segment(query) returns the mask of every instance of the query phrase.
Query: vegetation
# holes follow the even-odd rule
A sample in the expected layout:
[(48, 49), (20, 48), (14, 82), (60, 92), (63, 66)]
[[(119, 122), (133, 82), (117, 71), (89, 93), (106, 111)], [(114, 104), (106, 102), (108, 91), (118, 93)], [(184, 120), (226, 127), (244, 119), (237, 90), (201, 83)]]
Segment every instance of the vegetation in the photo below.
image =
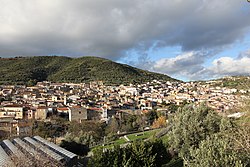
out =
[(62, 141), (60, 145), (62, 147), (80, 156), (88, 155), (86, 154), (89, 152), (89, 148), (86, 145), (78, 143), (74, 141), (68, 141), (62, 140)]
[[(161, 131), (147, 135), (147, 141), (142, 132), (136, 134), (126, 135), (133, 142), (129, 144), (124, 144), (119, 147), (99, 147), (94, 150), (94, 154), (90, 161), (91, 166), (106, 166), (103, 164), (108, 164), (108, 166), (158, 166), (171, 167), (186, 166), (190, 167), (207, 166), (217, 167), (215, 166), (241, 167), (250, 165), (250, 143), (249, 110), (249, 105), (246, 105), (240, 109), (245, 112), (245, 117), (237, 120), (221, 116), (205, 105), (196, 106), (192, 105), (187, 105), (177, 110), (170, 119), (169, 126), (166, 128), (167, 134), (161, 137), (157, 137)], [(153, 122), (161, 122), (161, 116)], [(159, 142), (161, 143), (159, 148)]]
[[(57, 137), (64, 137), (65, 142), (70, 142), (85, 145), (90, 148), (100, 145), (104, 143), (116, 143), (116, 141), (119, 137), (118, 132), (124, 133), (128, 133), (142, 131), (147, 124), (144, 122), (149, 122), (152, 114), (144, 115), (140, 116), (127, 114), (123, 114), (118, 118), (114, 117), (110, 119), (108, 124), (102, 122), (91, 120), (82, 121), (81, 123), (74, 121), (70, 122), (65, 119), (59, 117), (52, 117), (51, 121), (43, 122), (39, 121), (35, 121), (33, 125), (33, 135), (38, 135), (44, 138), (49, 138), (54, 139)], [(157, 120), (152, 119), (152, 121), (155, 121), (155, 126), (160, 127), (165, 126), (165, 118)], [(148, 138), (148, 132), (145, 132), (145, 135), (137, 136), (135, 139)], [(125, 143), (124, 139), (118, 139), (121, 141), (117, 143)], [(157, 112), (152, 112), (154, 116)]]
[(159, 129), (154, 129), (156, 130), (151, 130), (147, 131), (134, 133), (127, 135), (127, 136), (130, 141), (128, 142), (123, 136), (118, 139), (116, 139), (112, 141), (106, 140), (104, 145), (99, 145), (95, 147), (92, 148), (92, 150), (103, 149), (111, 149), (115, 147), (115, 146), (126, 145), (131, 142), (136, 142), (145, 140), (149, 140), (154, 139), (154, 136), (161, 130)]
[(147, 120), (150, 126), (151, 125), (152, 125), (155, 120), (158, 119), (158, 116), (156, 111), (154, 110), (150, 110), (150, 111), (146, 113)]
[(250, 78), (246, 76), (234, 76), (230, 77), (225, 77), (220, 79), (214, 80), (217, 82), (212, 83), (212, 86), (216, 86), (232, 88), (239, 89), (247, 90), (250, 89)]
[(7, 131), (1, 130), (0, 131), (0, 141), (8, 138), (9, 137), (9, 133)]
[(216, 134), (214, 135), (208, 136), (206, 140), (201, 141), (198, 148), (196, 149), (191, 148), (190, 150), (190, 154), (192, 158), (190, 160), (186, 160), (187, 165), (190, 166), (194, 167), (207, 166), (227, 166), (242, 167), (246, 165), (241, 160), (240, 156), (236, 151), (231, 148), (231, 141), (230, 141), (226, 138), (222, 139), (223, 136)]
[(250, 137), (249, 135), (250, 130), (249, 126), (245, 126), (237, 125), (234, 120), (230, 120), (229, 118), (219, 116), (218, 114), (214, 112), (206, 106), (203, 105), (198, 107), (187, 106), (179, 110), (173, 118), (172, 122), (172, 126), (171, 130), (169, 134), (169, 144), (174, 152), (182, 159), (185, 166), (191, 166), (189, 167), (198, 166), (250, 166), (249, 156), (250, 157), (249, 141)]
[[(180, 108), (169, 116), (169, 121), (166, 125), (165, 116), (159, 114), (154, 111), (148, 113), (143, 120), (148, 122), (149, 125), (157, 127), (164, 127), (164, 128), (126, 135), (131, 142), (128, 142), (122, 138), (118, 139), (117, 131), (122, 129), (139, 130), (142, 125), (138, 121), (138, 117), (133, 115), (123, 115), (119, 118), (112, 118), (108, 125), (93, 121), (83, 121), (82, 123), (72, 122), (64, 122), (58, 119), (51, 123), (38, 124), (34, 130), (42, 134), (54, 127), (61, 127), (66, 126), (68, 132), (65, 137), (65, 141), (62, 141), (61, 146), (72, 151), (81, 156), (86, 155), (90, 147), (97, 146), (91, 149), (93, 155), (89, 161), (89, 166), (166, 166), (164, 167), (185, 166), (195, 167), (202, 166), (232, 166), (241, 167), (250, 165), (250, 134), (250, 126), (249, 122), (250, 112), (250, 102), (245, 102), (247, 103), (236, 110), (246, 113), (243, 118), (238, 119), (234, 119), (220, 116), (210, 108), (203, 104), (198, 106), (193, 105), (186, 105)], [(51, 136), (50, 132), (44, 136)], [(57, 133), (58, 129), (52, 132)], [(123, 128), (124, 124), (127, 128)], [(102, 146), (103, 143), (108, 144)]]
[(136, 141), (141, 140), (148, 139), (152, 137), (153, 138), (156, 133), (160, 131), (159, 129), (154, 129), (156, 130), (151, 130), (143, 132), (135, 133), (128, 135), (127, 136), (130, 140), (131, 141)]
[(74, 82), (74, 83), (95, 81), (100, 80), (107, 84), (118, 84), (141, 83), (151, 81), (154, 79), (172, 81), (177, 81), (168, 76), (138, 69), (124, 64), (120, 64), (103, 58), (93, 57), (88, 57), (74, 58), (55, 56), (39, 56), (41, 57), (9, 58), (4, 58), (0, 59), (0, 67), (1, 65), (0, 73), (1, 77), (0, 80), (0, 84), (25, 84), (32, 85), (39, 81), (43, 81), (46, 80), (56, 82)]
[(54, 121), (43, 122), (39, 121), (34, 121), (33, 126), (33, 135), (38, 135), (44, 138), (50, 138), (59, 137), (65, 134), (66, 133), (68, 128), (67, 121), (62, 118), (56, 117), (52, 120)]
[(84, 145), (88, 147), (92, 147), (96, 145), (101, 142), (104, 135), (104, 130), (105, 126), (103, 123), (92, 121), (82, 121), (81, 123), (75, 122), (70, 122), (69, 126), (67, 127), (69, 128), (67, 133), (65, 136), (65, 141), (70, 142), (74, 142), (79, 144)]
[[(192, 148), (197, 148), (199, 144), (200, 141), (204, 140), (208, 136), (215, 133), (219, 132), (227, 128), (231, 128), (232, 126), (231, 122), (227, 122), (222, 118), (217, 114), (207, 107), (205, 106), (201, 106), (197, 108), (192, 106), (193, 105), (189, 105), (182, 108), (180, 108), (171, 121), (172, 123), (172, 128), (169, 134), (170, 138), (169, 142), (174, 151), (179, 153), (179, 154), (183, 159), (187, 159), (189, 154), (189, 148), (194, 147)], [(227, 125), (222, 125), (223, 123), (225, 124), (227, 123)]]
[(159, 128), (166, 127), (167, 126), (166, 117), (164, 116), (160, 116), (159, 118), (154, 121), (152, 127), (155, 128)]
[(133, 142), (133, 143), (122, 148), (118, 146), (113, 149), (109, 149), (103, 152), (103, 150), (101, 149), (95, 151), (93, 156), (90, 161), (90, 166), (100, 167), (107, 166), (117, 166), (133, 167), (137, 166), (148, 167), (152, 167), (161, 166), (161, 165), (166, 163), (171, 160), (171, 155), (169, 154), (161, 140), (156, 140), (158, 141), (144, 142)]

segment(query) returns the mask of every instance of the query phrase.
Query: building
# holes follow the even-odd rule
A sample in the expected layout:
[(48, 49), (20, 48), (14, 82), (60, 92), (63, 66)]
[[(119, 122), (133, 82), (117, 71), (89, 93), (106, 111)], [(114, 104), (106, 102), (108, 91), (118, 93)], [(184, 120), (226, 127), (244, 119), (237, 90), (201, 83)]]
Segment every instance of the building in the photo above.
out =
[(3, 111), (2, 111), (0, 116), (14, 116), (16, 120), (17, 119), (23, 119), (24, 117), (24, 107), (20, 105), (16, 105), (12, 104), (14, 105), (7, 105), (3, 107)]
[(81, 122), (83, 120), (87, 120), (87, 109), (83, 107), (79, 106), (72, 106), (74, 107), (70, 107), (69, 110), (69, 121), (74, 121)]
[(37, 163), (42, 166), (42, 163), (56, 163), (60, 163), (64, 164), (69, 167), (77, 166), (79, 165), (83, 166), (78, 160), (77, 155), (44, 139), (39, 136), (33, 136), (35, 137), (16, 138), (12, 140), (3, 140), (0, 144), (0, 166), (15, 166), (12, 164), (14, 164), (11, 158), (11, 155), (14, 155), (16, 157), (15, 162), (16, 160), (18, 164), (18, 160), (23, 162), (24, 164), (28, 164), (32, 166)]
[(42, 107), (38, 107), (35, 114), (35, 119), (39, 119), (42, 120), (47, 118), (48, 112), (48, 107), (46, 107), (40, 106)]

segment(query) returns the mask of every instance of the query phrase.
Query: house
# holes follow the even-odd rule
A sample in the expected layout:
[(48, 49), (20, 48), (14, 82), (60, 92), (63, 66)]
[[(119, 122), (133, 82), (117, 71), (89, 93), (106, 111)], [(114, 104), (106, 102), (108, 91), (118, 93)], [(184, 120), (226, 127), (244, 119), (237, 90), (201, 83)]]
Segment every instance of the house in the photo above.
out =
[(59, 116), (67, 118), (69, 113), (70, 109), (69, 107), (58, 107), (57, 110), (57, 112)]
[(87, 111), (87, 116), (88, 120), (100, 120), (102, 117), (103, 113), (103, 109), (102, 108), (92, 107), (93, 108), (88, 108)]
[(58, 107), (57, 110), (58, 113), (61, 113), (68, 114), (70, 109), (67, 107)]
[(35, 110), (29, 109), (27, 112), (27, 118), (30, 119), (35, 119)]
[(13, 126), (13, 122), (14, 124), (16, 120), (14, 120), (14, 116), (6, 116), (4, 117), (0, 117), (0, 136), (8, 136), (12, 133), (15, 128)]
[(144, 101), (140, 101), (142, 102), (140, 107), (142, 111), (143, 110), (152, 110), (153, 109), (152, 102), (149, 100), (142, 100)]
[(81, 122), (83, 120), (87, 120), (87, 109), (83, 107), (79, 106), (72, 106), (74, 107), (70, 107), (69, 110), (69, 121), (74, 121)]
[(24, 117), (24, 107), (21, 105), (11, 104), (13, 105), (6, 105), (3, 107), (3, 111), (5, 111), (3, 114), (3, 112), (1, 113), (5, 116), (15, 116), (15, 119), (23, 119)]
[(48, 111), (48, 107), (41, 106), (37, 108), (36, 111), (35, 115), (35, 119), (39, 119), (42, 120), (47, 118)]

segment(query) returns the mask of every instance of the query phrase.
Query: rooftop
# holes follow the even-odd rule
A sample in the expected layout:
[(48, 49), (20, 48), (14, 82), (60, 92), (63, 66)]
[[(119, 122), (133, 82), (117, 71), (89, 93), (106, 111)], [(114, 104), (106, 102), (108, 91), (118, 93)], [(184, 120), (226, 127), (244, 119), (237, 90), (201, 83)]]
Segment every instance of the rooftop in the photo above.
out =
[(0, 143), (0, 166), (4, 166), (13, 163), (13, 159), (12, 161), (13, 156), (12, 155), (22, 158), (21, 156), (25, 155), (27, 158), (24, 163), (32, 163), (28, 160), (30, 159), (41, 160), (41, 156), (42, 157), (49, 161), (53, 162), (64, 163), (68, 166), (73, 166), (73, 164), (77, 163), (77, 155), (55, 144), (50, 142), (39, 136), (33, 136), (35, 137), (16, 138), (12, 140), (5, 140), (1, 142)]

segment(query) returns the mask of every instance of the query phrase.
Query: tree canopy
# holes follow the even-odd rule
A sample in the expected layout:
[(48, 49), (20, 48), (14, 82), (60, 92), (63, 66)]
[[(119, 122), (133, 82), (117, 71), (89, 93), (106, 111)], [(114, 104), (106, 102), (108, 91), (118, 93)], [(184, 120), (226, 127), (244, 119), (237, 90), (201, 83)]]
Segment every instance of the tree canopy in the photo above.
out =
[(180, 108), (173, 117), (171, 121), (172, 126), (169, 135), (169, 144), (174, 151), (183, 159), (185, 166), (195, 167), (196, 166), (236, 166), (238, 167), (250, 165), (249, 159), (250, 155), (249, 146), (249, 135), (250, 130), (244, 126), (240, 126), (235, 123), (235, 121), (228, 119), (230, 118), (220, 116), (212, 110), (206, 106), (202, 105), (198, 106), (189, 105), (182, 108)]
[(103, 149), (95, 150), (94, 155), (90, 161), (90, 166), (101, 167), (105, 166), (120, 167), (120, 166), (127, 167), (157, 167), (162, 165), (170, 161), (172, 156), (168, 153), (167, 148), (162, 142), (161, 140), (155, 140), (157, 141), (146, 142), (142, 141), (138, 142), (134, 142), (130, 144), (125, 147), (121, 147), (117, 146), (112, 149), (102, 150)]

